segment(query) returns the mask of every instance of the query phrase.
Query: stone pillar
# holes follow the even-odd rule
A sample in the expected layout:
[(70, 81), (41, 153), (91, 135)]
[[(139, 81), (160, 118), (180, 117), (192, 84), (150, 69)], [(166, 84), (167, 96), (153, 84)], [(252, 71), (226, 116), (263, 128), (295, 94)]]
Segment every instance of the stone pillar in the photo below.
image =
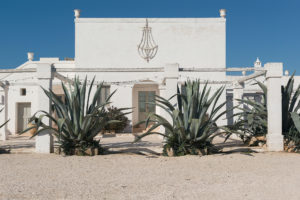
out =
[(267, 71), (266, 74), (267, 86), (268, 90), (267, 97), (268, 122), (268, 126), (267, 143), (268, 151), (283, 151), (283, 146), (282, 123), (282, 107), (281, 84), (281, 80), (283, 72), (283, 64), (281, 63), (266, 63), (264, 67)]
[[(238, 108), (242, 108), (243, 104), (237, 100), (244, 98), (243, 97), (244, 83), (234, 82), (233, 85), (233, 107), (238, 107), (234, 109), (233, 110), (233, 114), (235, 114), (239, 112), (240, 112), (242, 111)], [(234, 116), (233, 119), (234, 123), (235, 122), (238, 120), (238, 116)]]
[[(51, 64), (38, 64), (37, 67), (37, 72), (38, 84), (39, 86), (37, 90), (38, 106), (38, 110), (43, 110), (50, 113), (51, 111), (50, 107), (51, 103), (49, 99), (46, 95), (42, 89), (43, 88), (47, 90), (51, 89), (52, 85), (52, 68)], [(36, 142), (35, 149), (37, 153), (49, 153), (53, 152), (53, 136), (51, 135), (49, 130), (44, 130), (36, 136)], [(48, 119), (44, 118), (43, 122), (47, 125), (51, 123), (50, 119)]]
[[(167, 64), (164, 69), (165, 86), (164, 95), (163, 97), (167, 99), (168, 99), (174, 95), (177, 94), (177, 88), (179, 72), (179, 64), (175, 63), (173, 64)], [(174, 105), (177, 103), (177, 99), (175, 96), (170, 102)], [(165, 113), (166, 119), (171, 122), (172, 119), (170, 117), (167, 113)]]
[[(4, 121), (1, 122), (1, 124), (5, 123), (8, 119), (8, 92), (9, 86), (8, 82), (6, 82), (4, 88), (3, 87), (4, 91), (4, 106), (2, 111), (4, 115)], [(5, 141), (6, 139), (7, 141), (8, 135), (7, 124), (6, 124), (1, 128), (0, 133), (1, 131), (1, 140)]]

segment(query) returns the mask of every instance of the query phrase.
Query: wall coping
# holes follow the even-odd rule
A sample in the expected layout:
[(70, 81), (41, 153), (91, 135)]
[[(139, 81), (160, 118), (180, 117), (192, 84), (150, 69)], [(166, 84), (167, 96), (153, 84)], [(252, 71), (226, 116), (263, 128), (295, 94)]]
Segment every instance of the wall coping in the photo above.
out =
[[(147, 18), (149, 22), (150, 24), (159, 23), (223, 23), (227, 22), (225, 18), (219, 18), (221, 17), (217, 18)], [(140, 23), (145, 24), (145, 20), (146, 18), (75, 18), (75, 23)]]

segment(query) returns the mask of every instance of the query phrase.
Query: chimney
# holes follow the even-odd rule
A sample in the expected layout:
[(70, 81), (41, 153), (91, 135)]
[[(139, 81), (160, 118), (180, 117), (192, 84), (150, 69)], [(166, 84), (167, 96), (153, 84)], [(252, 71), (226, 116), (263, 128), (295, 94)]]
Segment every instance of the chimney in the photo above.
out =
[(33, 61), (34, 57), (34, 53), (32, 52), (28, 52), (27, 55), (28, 61)]
[(220, 12), (220, 16), (221, 18), (225, 18), (226, 16), (226, 9), (220, 9), (219, 12)]
[(75, 9), (74, 11), (74, 15), (76, 19), (80, 17), (80, 12), (82, 12), (78, 9)]

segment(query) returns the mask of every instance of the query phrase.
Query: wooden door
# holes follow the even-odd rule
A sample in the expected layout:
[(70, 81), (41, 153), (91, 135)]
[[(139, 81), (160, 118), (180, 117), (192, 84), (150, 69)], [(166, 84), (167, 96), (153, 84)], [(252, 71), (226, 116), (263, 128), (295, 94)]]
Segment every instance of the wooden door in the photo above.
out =
[(22, 132), (25, 128), (26, 129), (29, 122), (29, 120), (31, 117), (31, 103), (18, 103), (17, 110), (18, 108), (17, 128), (18, 133)]
[(146, 119), (150, 113), (155, 113), (155, 105), (152, 103), (155, 103), (155, 91), (139, 91), (138, 94), (138, 117), (139, 121), (141, 121)]

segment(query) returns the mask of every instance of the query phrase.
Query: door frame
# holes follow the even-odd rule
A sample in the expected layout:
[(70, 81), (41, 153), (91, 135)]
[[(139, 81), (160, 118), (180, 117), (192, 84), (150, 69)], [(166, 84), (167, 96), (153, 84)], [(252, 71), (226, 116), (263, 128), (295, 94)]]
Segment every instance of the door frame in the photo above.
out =
[[(15, 127), (16, 133), (17, 133), (21, 132), (19, 130), (19, 117), (18, 117), (20, 112), (19, 109), (19, 105), (22, 104), (28, 104), (30, 105), (30, 109), (32, 109), (32, 104), (32, 102), (16, 102), (16, 113), (15, 111), (16, 117), (15, 115), (16, 122)], [(31, 111), (30, 115), (32, 115), (32, 110)]]
[[(159, 85), (155, 83), (151, 84), (135, 84), (132, 89), (132, 105), (133, 109), (132, 118), (132, 132), (134, 133), (143, 131), (144, 129), (139, 128), (135, 128), (134, 125), (138, 122), (139, 118), (138, 113), (139, 115), (138, 104), (138, 92), (141, 91), (154, 91), (156, 95), (160, 95), (159, 92)], [(157, 112), (157, 107), (155, 110), (156, 114)]]
[[(151, 90), (147, 90), (149, 91), (138, 91), (138, 110), (137, 108), (138, 112), (138, 121), (145, 120), (147, 119), (141, 119), (142, 112), (140, 112), (140, 102), (141, 104), (140, 98), (140, 94), (143, 92), (145, 93), (145, 112), (143, 112), (145, 116), (146, 115), (150, 113), (148, 109), (149, 109), (149, 104), (146, 103), (149, 102), (149, 95), (150, 91), (153, 95), (154, 92), (154, 102), (155, 100), (156, 91)], [(154, 106), (154, 113), (156, 113), (156, 106)]]

